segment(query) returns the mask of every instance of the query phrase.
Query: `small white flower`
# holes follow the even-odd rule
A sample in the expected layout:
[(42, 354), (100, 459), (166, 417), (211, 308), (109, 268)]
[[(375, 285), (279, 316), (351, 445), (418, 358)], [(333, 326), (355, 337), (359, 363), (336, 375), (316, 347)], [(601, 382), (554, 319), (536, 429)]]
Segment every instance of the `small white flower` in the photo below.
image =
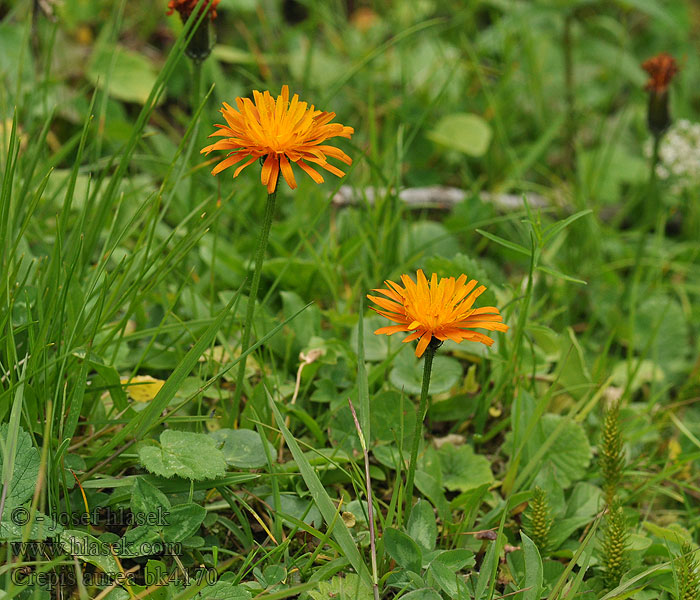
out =
[[(677, 193), (697, 187), (700, 182), (700, 123), (693, 123), (686, 119), (679, 119), (662, 138), (659, 150), (659, 163), (656, 169), (657, 176), (661, 179), (673, 179), (672, 192)], [(644, 155), (651, 158), (652, 146), (650, 139), (644, 146)]]

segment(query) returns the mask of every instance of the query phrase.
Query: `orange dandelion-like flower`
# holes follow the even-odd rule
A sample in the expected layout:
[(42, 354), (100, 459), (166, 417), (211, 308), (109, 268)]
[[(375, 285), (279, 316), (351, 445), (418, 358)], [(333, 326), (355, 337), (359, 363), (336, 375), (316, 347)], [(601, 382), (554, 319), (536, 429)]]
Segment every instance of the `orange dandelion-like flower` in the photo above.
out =
[(330, 122), (335, 118), (335, 113), (316, 110), (314, 106), (300, 101), (296, 93), (290, 101), (288, 85), (284, 85), (276, 101), (267, 90), (263, 93), (254, 90), (254, 102), (247, 98), (236, 98), (237, 109), (224, 102), (221, 112), (227, 125), (216, 124), (219, 130), (210, 135), (225, 138), (203, 149), (201, 153), (208, 154), (214, 150), (230, 150), (229, 154), (211, 172), (215, 175), (229, 167), (245, 160), (234, 172), (234, 179), (246, 167), (256, 160), (264, 157), (260, 179), (270, 194), (275, 191), (280, 171), (291, 189), (298, 187), (290, 163), (295, 163), (317, 183), (321, 183), (325, 180), (309, 163), (314, 164), (339, 177), (346, 174), (328, 162), (329, 157), (337, 159), (348, 165), (352, 164), (351, 158), (338, 148), (323, 143), (330, 138), (337, 137), (350, 138), (354, 131), (352, 127)]
[(466, 275), (461, 275), (457, 278), (441, 278), (439, 282), (436, 273), (432, 275), (429, 283), (422, 270), (417, 270), (417, 283), (407, 275), (400, 276), (404, 287), (390, 281), (385, 282), (388, 289), (374, 289), (386, 298), (368, 295), (369, 299), (378, 305), (379, 309), (372, 307), (377, 313), (400, 324), (377, 329), (374, 333), (390, 335), (397, 332), (412, 332), (403, 341), (404, 343), (419, 339), (416, 349), (416, 356), (421, 357), (433, 337), (441, 341), (452, 340), (458, 343), (463, 340), (479, 342), (491, 346), (495, 341), (487, 335), (471, 330), (477, 328), (493, 331), (508, 331), (508, 326), (503, 323), (498, 309), (494, 307), (473, 308), (474, 301), (487, 289), (484, 285), (477, 286), (477, 280), (467, 281)]
[[(197, 6), (199, 0), (169, 0), (167, 14), (170, 15), (176, 10), (178, 11), (183, 21), (186, 21)], [(201, 10), (209, 10), (209, 15), (212, 21), (217, 17), (216, 8), (220, 1), (221, 0), (205, 0)]]
[(663, 52), (651, 58), (642, 63), (642, 68), (649, 74), (650, 78), (645, 86), (645, 90), (658, 93), (662, 93), (666, 91), (673, 78), (679, 71), (677, 64), (674, 58), (667, 53)]

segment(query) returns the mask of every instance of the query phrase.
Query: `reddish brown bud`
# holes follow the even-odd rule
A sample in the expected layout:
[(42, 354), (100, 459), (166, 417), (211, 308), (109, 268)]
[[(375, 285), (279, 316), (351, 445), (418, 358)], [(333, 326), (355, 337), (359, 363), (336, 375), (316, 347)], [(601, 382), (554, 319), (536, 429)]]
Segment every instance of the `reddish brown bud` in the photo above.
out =
[(642, 62), (642, 68), (649, 74), (650, 78), (644, 88), (648, 91), (652, 91), (658, 93), (662, 93), (666, 91), (673, 78), (679, 71), (678, 67), (674, 58), (667, 53), (663, 52)]
[(645, 88), (649, 92), (648, 125), (651, 132), (658, 136), (670, 126), (671, 122), (668, 95), (668, 88), (673, 78), (678, 72), (678, 67), (674, 58), (667, 53), (663, 52), (643, 62), (642, 67), (650, 76)]
[[(168, 7), (168, 15), (172, 14), (176, 9), (180, 15), (183, 22), (186, 21), (195, 9), (198, 3), (198, 0), (169, 0)], [(213, 20), (217, 17), (216, 6), (219, 4), (220, 0), (205, 0), (202, 6), (202, 10), (208, 10), (210, 19)]]

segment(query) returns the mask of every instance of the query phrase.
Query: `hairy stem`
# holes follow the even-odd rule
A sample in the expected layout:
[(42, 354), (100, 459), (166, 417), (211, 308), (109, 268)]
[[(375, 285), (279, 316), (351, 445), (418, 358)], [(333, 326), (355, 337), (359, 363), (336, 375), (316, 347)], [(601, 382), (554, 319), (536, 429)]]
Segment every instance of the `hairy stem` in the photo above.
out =
[(428, 392), (434, 355), (436, 350), (431, 343), (428, 346), (425, 352), (423, 377), (419, 407), (416, 413), (416, 419), (407, 478), (406, 485), (406, 513), (408, 514), (413, 504), (413, 496), (414, 480), (417, 458), (419, 444), (422, 437), (422, 426), (427, 410)]
[[(250, 340), (256, 300), (260, 281), (261, 273), (275, 206), (276, 192), (276, 187), (274, 192), (268, 194), (264, 219), (256, 253), (254, 269), (248, 300), (241, 342), (241, 353), (245, 352), (248, 348)], [(236, 381), (236, 385), (233, 402), (228, 418), (228, 426), (233, 426), (238, 417), (245, 373), (246, 356), (239, 363)]]

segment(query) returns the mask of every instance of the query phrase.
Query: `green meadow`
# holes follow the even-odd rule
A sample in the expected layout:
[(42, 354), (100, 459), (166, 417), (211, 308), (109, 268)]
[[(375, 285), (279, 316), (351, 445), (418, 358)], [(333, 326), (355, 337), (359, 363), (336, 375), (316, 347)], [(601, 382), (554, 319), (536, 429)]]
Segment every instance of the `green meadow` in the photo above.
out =
[(0, 599), (439, 600), (700, 600), (700, 8), (694, 0), (480, 0), (454, 2), (341, 0), (8, 0), (0, 6)]

